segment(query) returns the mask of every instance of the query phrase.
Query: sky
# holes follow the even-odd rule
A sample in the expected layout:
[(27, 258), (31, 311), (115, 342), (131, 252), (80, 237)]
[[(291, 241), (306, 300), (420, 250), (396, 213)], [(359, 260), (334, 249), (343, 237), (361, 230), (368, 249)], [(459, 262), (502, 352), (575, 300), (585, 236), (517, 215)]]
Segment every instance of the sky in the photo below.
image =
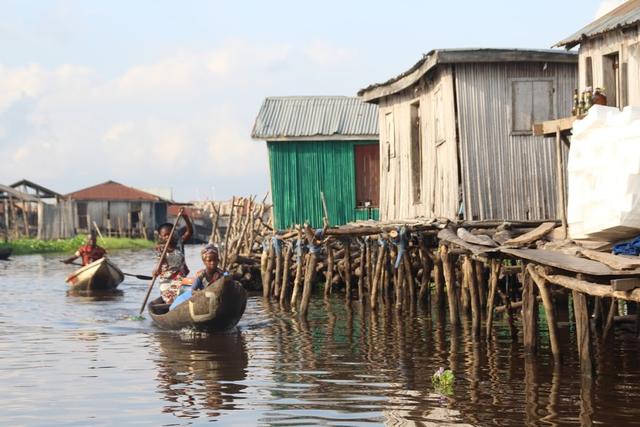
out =
[(263, 195), (269, 190), (269, 170), (266, 143), (250, 139), (254, 121), (264, 97), (300, 95), (355, 95), (359, 89), (395, 76), (410, 68), (425, 53), (436, 48), (548, 48), (618, 4), (621, 0), (539, 0), (533, 3), (509, 0), (409, 1), (306, 1), (87, 0), (0, 0), (0, 184), (9, 184), (25, 178), (63, 194), (112, 180), (137, 188), (171, 189), (175, 201), (228, 199), (232, 196)]

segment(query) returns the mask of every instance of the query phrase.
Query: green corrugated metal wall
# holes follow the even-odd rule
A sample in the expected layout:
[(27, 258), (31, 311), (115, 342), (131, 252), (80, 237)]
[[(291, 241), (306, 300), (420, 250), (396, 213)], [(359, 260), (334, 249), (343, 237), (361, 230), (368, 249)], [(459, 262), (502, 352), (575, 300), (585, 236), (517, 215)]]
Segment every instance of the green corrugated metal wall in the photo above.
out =
[[(331, 225), (341, 225), (357, 219), (367, 219), (368, 213), (355, 208), (355, 178), (354, 145), (377, 143), (379, 141), (318, 141), (288, 142), (268, 142), (272, 197), (274, 208), (276, 228), (281, 229), (287, 228), (294, 224), (301, 224), (307, 221), (314, 227), (322, 227), (323, 210), (319, 192), (324, 191)], [(371, 209), (372, 219), (378, 219), (378, 209)]]

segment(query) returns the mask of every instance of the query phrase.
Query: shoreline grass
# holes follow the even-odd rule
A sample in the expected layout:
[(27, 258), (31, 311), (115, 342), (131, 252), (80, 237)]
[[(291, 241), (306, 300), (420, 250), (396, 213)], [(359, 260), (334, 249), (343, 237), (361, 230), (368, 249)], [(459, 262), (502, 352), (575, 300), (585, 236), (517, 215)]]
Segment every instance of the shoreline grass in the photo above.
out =
[[(21, 255), (43, 253), (61, 253), (65, 252), (71, 254), (75, 252), (78, 248), (86, 243), (87, 239), (87, 235), (79, 235), (70, 239), (45, 240), (31, 239), (19, 239), (10, 241), (6, 243), (0, 243), (0, 247), (11, 247), (13, 255)], [(128, 249), (146, 249), (154, 247), (154, 242), (144, 239), (105, 237), (104, 239), (99, 238), (97, 244), (107, 250)]]

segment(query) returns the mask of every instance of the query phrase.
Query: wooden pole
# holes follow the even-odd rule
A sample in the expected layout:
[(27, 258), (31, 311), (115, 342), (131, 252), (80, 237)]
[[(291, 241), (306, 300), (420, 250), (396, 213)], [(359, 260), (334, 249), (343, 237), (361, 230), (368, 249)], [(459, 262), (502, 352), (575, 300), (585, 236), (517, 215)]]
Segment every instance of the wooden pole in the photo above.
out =
[(574, 290), (572, 291), (573, 303), (576, 325), (576, 334), (582, 375), (589, 377), (592, 375), (592, 366), (590, 350), (590, 336), (588, 310), (585, 295), (578, 291)]
[(428, 250), (424, 241), (420, 236), (419, 241), (419, 255), (422, 266), (422, 273), (419, 293), (418, 296), (418, 301), (421, 303), (427, 303), (428, 305), (430, 294), (430, 283), (432, 267), (431, 259), (429, 257)]
[(364, 299), (364, 281), (366, 274), (365, 265), (366, 267), (366, 246), (364, 243), (361, 247), (360, 260), (359, 264), (360, 274), (358, 278), (358, 284), (357, 282), (358, 290), (358, 300), (361, 304)]
[(485, 266), (482, 261), (474, 261), (474, 269), (476, 277), (476, 284), (477, 292), (479, 303), (481, 309), (486, 308), (486, 289)]
[(283, 243), (279, 240), (277, 240), (273, 243), (281, 246), (280, 247), (275, 250), (275, 274), (273, 290), (273, 295), (278, 301), (280, 294), (280, 287), (282, 280), (282, 266), (283, 262), (282, 257), (282, 251), (281, 244)]
[(370, 299), (371, 309), (374, 310), (377, 308), (378, 298), (378, 291), (382, 284), (383, 269), (383, 265), (386, 254), (386, 246), (382, 246), (378, 248), (378, 254), (374, 274), (372, 280)]
[(300, 288), (300, 282), (302, 279), (303, 263), (305, 258), (304, 253), (302, 249), (302, 233), (299, 228), (297, 231), (298, 236), (297, 241), (296, 271), (294, 281), (294, 285), (291, 297), (291, 306), (294, 307), (296, 306)]
[[(302, 294), (302, 298), (300, 306), (300, 313), (302, 317), (306, 318), (311, 295), (317, 260), (317, 254), (312, 248), (309, 252), (305, 275), (304, 285)], [(316, 243), (313, 238), (313, 234), (310, 230), (308, 224), (305, 229), (310, 245), (315, 245)]]
[(415, 283), (413, 275), (413, 272), (410, 259), (410, 255), (407, 248), (404, 256), (402, 261), (404, 265), (405, 273), (405, 283), (408, 288), (408, 293), (412, 305), (415, 300)]
[(487, 341), (492, 335), (492, 328), (494, 311), (495, 303), (496, 292), (498, 284), (501, 265), (499, 260), (492, 258), (490, 262), (490, 269), (489, 292), (487, 299), (486, 332)]
[(347, 238), (343, 240), (344, 251), (343, 260), (344, 273), (345, 287), (345, 300), (349, 303), (351, 296), (351, 284), (352, 278), (350, 254), (350, 240), (351, 239)]
[(268, 299), (271, 294), (271, 288), (272, 274), (275, 254), (275, 250), (272, 242), (269, 238), (269, 246), (267, 258), (267, 264), (265, 274), (265, 280), (263, 283), (263, 298)]
[(405, 279), (406, 272), (405, 271), (403, 259), (406, 257), (406, 253), (400, 254), (401, 258), (396, 272), (395, 291), (395, 309), (398, 310), (402, 309), (403, 297), (403, 286)]
[(537, 347), (536, 323), (537, 317), (537, 301), (534, 290), (532, 276), (525, 271), (523, 272), (524, 276), (522, 294), (523, 305), (522, 308), (522, 316), (523, 338), (524, 350), (526, 353), (535, 354)]
[[(166, 242), (155, 269), (154, 272), (158, 272), (165, 258), (169, 245), (171, 242), (173, 234), (176, 228), (178, 222), (183, 212), (183, 207), (179, 211)], [(139, 314), (142, 315), (152, 289), (157, 278), (159, 274), (154, 274), (152, 279), (149, 285), (142, 305)]]
[(236, 197), (233, 195), (232, 199), (230, 215), (228, 225), (225, 234), (223, 253), (222, 266), (221, 268), (224, 270), (229, 252), (228, 243), (231, 232), (232, 227), (235, 208)]
[(480, 334), (480, 328), (481, 318), (479, 302), (476, 285), (476, 278), (474, 270), (473, 262), (469, 256), (465, 256), (463, 259), (463, 273), (465, 281), (469, 290), (471, 306), (472, 322), (472, 336), (475, 340)]
[(538, 287), (543, 303), (545, 311), (545, 315), (548, 327), (551, 350), (554, 358), (554, 362), (558, 365), (561, 361), (561, 354), (558, 339), (557, 322), (556, 324), (555, 314), (552, 297), (547, 286), (547, 283), (545, 279), (536, 273), (536, 272), (532, 264), (527, 265), (527, 270), (529, 274)]
[(612, 328), (615, 314), (618, 308), (618, 304), (617, 299), (611, 297), (611, 301), (608, 314), (606, 323), (603, 332), (602, 337), (602, 341), (605, 342), (611, 329)]
[(283, 252), (283, 257), (282, 280), (282, 285), (280, 291), (280, 304), (284, 306), (286, 296), (288, 291), (289, 283), (289, 272), (291, 256), (291, 249), (289, 245), (285, 245)]
[(440, 245), (440, 256), (442, 260), (446, 288), (449, 307), (449, 311), (450, 323), (453, 325), (458, 325), (459, 321), (457, 301), (455, 287), (455, 273), (453, 261), (448, 249), (446, 245)]
[(325, 277), (324, 298), (328, 299), (331, 293), (332, 289), (332, 283), (334, 271), (334, 259), (333, 250), (329, 241), (326, 243), (327, 261), (327, 267)]
[(435, 298), (436, 304), (439, 309), (443, 308), (445, 304), (444, 296), (445, 280), (444, 281), (443, 265), (441, 257), (439, 251), (435, 250), (433, 254), (434, 263), (433, 268), (434, 281), (435, 293)]
[(557, 191), (558, 191), (557, 201), (558, 205), (558, 212), (562, 222), (562, 231), (564, 240), (568, 237), (567, 230), (566, 192), (564, 164), (564, 157), (562, 151), (561, 132), (559, 127), (557, 127), (556, 132), (555, 148), (556, 156)]

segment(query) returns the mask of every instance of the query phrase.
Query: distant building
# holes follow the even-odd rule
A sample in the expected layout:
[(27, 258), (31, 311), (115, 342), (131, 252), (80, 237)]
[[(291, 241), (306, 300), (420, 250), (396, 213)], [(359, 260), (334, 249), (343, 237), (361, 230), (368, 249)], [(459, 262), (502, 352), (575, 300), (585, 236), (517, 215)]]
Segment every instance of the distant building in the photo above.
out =
[(640, 21), (640, 0), (629, 0), (556, 44), (570, 49), (579, 44), (579, 84), (581, 93), (586, 87), (597, 88), (603, 88), (607, 98), (607, 105), (621, 108), (628, 105), (640, 106), (640, 33), (639, 27)]
[(577, 55), (562, 51), (502, 49), (446, 49), (431, 51), (410, 69), (384, 83), (371, 85), (357, 93), (365, 101), (379, 106), (381, 175), (380, 214), (382, 219), (429, 217), (463, 218), (469, 220), (504, 219), (520, 220), (556, 218), (555, 162), (554, 139), (532, 136), (532, 123), (571, 115), (572, 94), (577, 82)]
[(77, 214), (77, 226), (78, 232), (89, 232), (93, 227), (94, 221), (104, 233), (132, 236), (152, 237), (154, 228), (167, 221), (167, 209), (168, 201), (157, 196), (113, 181), (106, 182), (67, 194), (66, 197), (75, 201)]
[(265, 99), (256, 119), (251, 138), (267, 141), (270, 168), (273, 209), (276, 228), (281, 229), (307, 221), (314, 227), (322, 227), (323, 209), (320, 193), (324, 193), (330, 224), (339, 225), (358, 219), (378, 218), (379, 194), (379, 163), (378, 114), (376, 106), (364, 103), (357, 98), (336, 96), (309, 96), (305, 97), (269, 97)]

